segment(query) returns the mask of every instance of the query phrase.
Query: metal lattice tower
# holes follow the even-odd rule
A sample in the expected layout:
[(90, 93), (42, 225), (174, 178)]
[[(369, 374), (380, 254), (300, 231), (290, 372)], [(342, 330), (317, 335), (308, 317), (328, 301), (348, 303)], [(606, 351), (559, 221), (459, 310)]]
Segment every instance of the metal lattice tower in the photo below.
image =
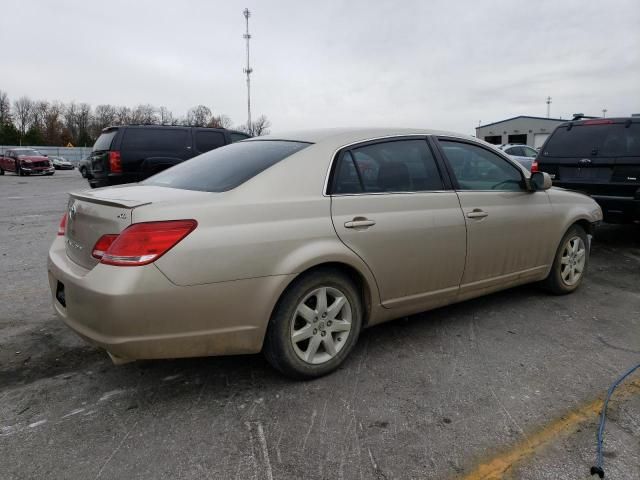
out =
[(251, 14), (248, 8), (244, 8), (243, 14), (246, 20), (246, 32), (243, 36), (246, 41), (246, 66), (243, 70), (246, 75), (247, 91), (247, 113), (248, 117), (247, 122), (247, 129), (250, 134), (252, 126), (251, 115), (251, 107), (250, 84), (250, 75), (253, 71), (250, 65), (250, 40), (251, 36), (249, 32), (249, 18)]

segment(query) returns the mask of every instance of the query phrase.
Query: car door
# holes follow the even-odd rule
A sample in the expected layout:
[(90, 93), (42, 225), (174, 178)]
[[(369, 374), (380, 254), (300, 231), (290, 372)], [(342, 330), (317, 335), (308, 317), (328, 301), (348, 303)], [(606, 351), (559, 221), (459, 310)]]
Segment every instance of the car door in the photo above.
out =
[(548, 194), (543, 191), (532, 192), (527, 189), (523, 171), (512, 162), (479, 143), (446, 137), (440, 137), (438, 142), (455, 186), (465, 218), (467, 229), (467, 260), (461, 286), (461, 296), (479, 289), (515, 284), (526, 278), (539, 276), (546, 272), (555, 252), (553, 227), (556, 223), (549, 221), (553, 213)]
[(447, 303), (456, 297), (464, 267), (466, 245), (465, 224), (456, 193), (446, 187), (439, 166), (425, 137), (405, 137), (369, 142), (345, 149), (338, 155), (330, 185), (332, 219), (339, 238), (353, 251), (367, 263), (376, 278), (383, 305), (387, 307), (415, 306), (426, 307)]

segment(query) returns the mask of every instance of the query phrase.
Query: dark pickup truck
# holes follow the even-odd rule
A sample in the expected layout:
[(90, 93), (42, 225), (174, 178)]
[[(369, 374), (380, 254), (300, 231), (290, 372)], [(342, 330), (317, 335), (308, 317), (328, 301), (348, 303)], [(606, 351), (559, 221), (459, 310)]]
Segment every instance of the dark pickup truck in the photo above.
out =
[(4, 175), (5, 172), (12, 172), (21, 176), (35, 174), (53, 175), (55, 171), (54, 167), (51, 161), (48, 157), (33, 149), (27, 148), (15, 148), (6, 151), (0, 157), (0, 175)]
[(626, 118), (603, 118), (571, 121), (558, 126), (542, 147), (532, 167), (532, 171), (541, 171), (549, 173), (552, 177), (554, 186), (575, 190), (589, 195), (596, 200), (603, 210), (604, 221), (612, 223), (627, 223), (640, 221), (640, 116)]
[(93, 188), (141, 181), (165, 169), (208, 151), (250, 137), (244, 133), (225, 129), (176, 126), (142, 125), (129, 125), (105, 128), (94, 144), (92, 153), (88, 159), (88, 181)]

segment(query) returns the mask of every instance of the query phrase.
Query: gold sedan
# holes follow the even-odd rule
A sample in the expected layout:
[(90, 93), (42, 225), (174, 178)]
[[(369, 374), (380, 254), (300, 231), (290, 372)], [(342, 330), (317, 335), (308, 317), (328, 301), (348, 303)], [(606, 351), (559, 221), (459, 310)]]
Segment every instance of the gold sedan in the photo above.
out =
[(590, 233), (603, 216), (599, 206), (586, 195), (554, 188), (547, 173), (530, 174), (494, 147), (471, 137), (429, 130), (333, 129), (250, 139), (208, 152), (158, 174), (139, 184), (73, 193), (49, 254), (48, 271), (55, 310), (68, 326), (86, 340), (108, 351), (115, 363), (144, 359), (254, 353), (263, 351), (270, 364), (295, 379), (316, 377), (334, 370), (350, 354), (363, 327), (530, 282), (542, 282), (555, 294), (571, 293), (580, 285), (587, 269)]

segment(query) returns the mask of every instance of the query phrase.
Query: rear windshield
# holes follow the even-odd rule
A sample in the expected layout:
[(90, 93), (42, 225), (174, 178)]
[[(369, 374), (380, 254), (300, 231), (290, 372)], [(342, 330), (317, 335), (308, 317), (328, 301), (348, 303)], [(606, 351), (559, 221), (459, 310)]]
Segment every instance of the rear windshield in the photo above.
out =
[(588, 125), (576, 125), (569, 131), (566, 126), (556, 129), (545, 146), (543, 155), (561, 157), (578, 157), (601, 156), (613, 157), (628, 156), (640, 156), (640, 123), (632, 123), (628, 128), (622, 123), (620, 124)]
[(106, 132), (102, 133), (96, 141), (93, 147), (93, 151), (98, 151), (109, 150), (111, 146), (113, 139), (117, 133), (117, 130), (111, 130)]
[(310, 145), (309, 143), (289, 141), (270, 140), (235, 143), (210, 151), (162, 172), (146, 180), (141, 184), (210, 192), (221, 192), (230, 190), (240, 185), (278, 162)]

